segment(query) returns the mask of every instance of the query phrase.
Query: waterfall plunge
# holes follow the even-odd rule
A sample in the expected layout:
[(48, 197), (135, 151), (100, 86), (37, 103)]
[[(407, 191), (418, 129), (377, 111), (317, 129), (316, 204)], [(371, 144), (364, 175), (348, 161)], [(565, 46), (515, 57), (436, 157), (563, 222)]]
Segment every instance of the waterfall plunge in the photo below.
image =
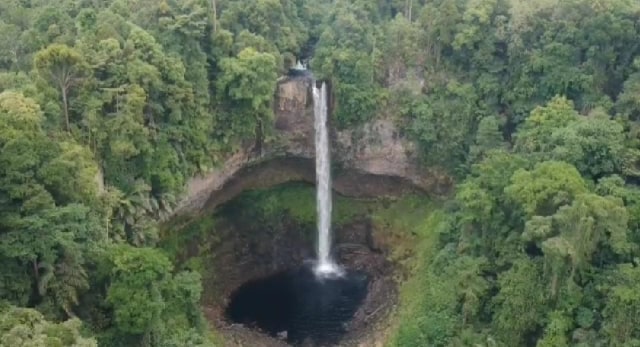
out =
[(335, 264), (331, 258), (331, 215), (332, 211), (330, 154), (327, 125), (327, 89), (324, 81), (319, 89), (314, 81), (313, 86), (315, 140), (316, 162), (317, 215), (318, 241), (318, 261), (315, 268), (316, 275), (320, 277), (334, 276), (338, 276), (342, 274), (342, 270), (339, 266)]

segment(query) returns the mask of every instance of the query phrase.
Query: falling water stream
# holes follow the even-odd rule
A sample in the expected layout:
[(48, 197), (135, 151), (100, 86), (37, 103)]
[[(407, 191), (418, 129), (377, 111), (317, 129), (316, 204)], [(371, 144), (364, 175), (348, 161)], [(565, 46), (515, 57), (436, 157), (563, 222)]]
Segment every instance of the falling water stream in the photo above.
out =
[(318, 260), (315, 269), (316, 274), (323, 277), (340, 275), (342, 272), (341, 268), (335, 264), (331, 258), (331, 215), (332, 211), (330, 154), (327, 125), (327, 89), (326, 85), (323, 81), (319, 87), (313, 82), (314, 115), (316, 163), (317, 209), (318, 247)]
[(332, 207), (329, 139), (327, 125), (327, 86), (323, 83), (318, 85), (313, 83), (313, 92), (315, 127), (318, 248), (317, 259), (310, 268), (307, 264), (300, 267), (248, 282), (235, 291), (225, 314), (234, 322), (253, 327), (285, 340), (295, 346), (307, 346), (312, 342), (319, 346), (336, 345), (347, 331), (348, 324), (367, 295), (370, 278), (366, 273), (343, 268), (335, 263), (331, 256), (331, 217)]

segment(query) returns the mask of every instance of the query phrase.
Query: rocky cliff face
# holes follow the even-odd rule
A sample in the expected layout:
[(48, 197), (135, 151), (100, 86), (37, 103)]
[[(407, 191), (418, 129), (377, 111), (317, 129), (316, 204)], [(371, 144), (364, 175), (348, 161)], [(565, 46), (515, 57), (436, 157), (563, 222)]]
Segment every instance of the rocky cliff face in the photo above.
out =
[[(248, 145), (227, 158), (221, 166), (205, 175), (191, 179), (188, 183), (186, 195), (177, 209), (177, 213), (196, 213), (231, 198), (244, 188), (257, 188), (255, 184), (240, 185), (236, 176), (241, 176), (248, 181), (252, 181), (251, 172), (256, 173), (255, 179), (267, 185), (281, 183), (288, 180), (307, 180), (313, 182), (313, 177), (309, 177), (308, 170), (304, 169), (307, 174), (301, 174), (300, 169), (292, 169), (291, 165), (281, 167), (276, 179), (266, 179), (260, 170), (251, 170), (252, 166), (262, 165), (266, 162), (283, 158), (310, 159), (314, 157), (313, 101), (311, 88), (313, 81), (307, 77), (284, 78), (279, 81), (274, 103), (275, 123), (275, 140), (265, 143)], [(370, 187), (379, 186), (380, 182), (395, 179), (405, 182), (420, 190), (437, 195), (446, 193), (451, 185), (451, 179), (442, 173), (420, 167), (412, 143), (402, 135), (394, 123), (387, 119), (377, 119), (358, 128), (345, 131), (332, 130), (332, 158), (334, 165), (343, 168), (334, 175), (334, 187), (342, 193), (348, 195), (376, 195), (375, 188), (367, 194), (367, 184), (363, 180), (372, 179)], [(354, 189), (349, 188), (357, 181), (361, 184)], [(269, 166), (272, 171), (277, 162)]]

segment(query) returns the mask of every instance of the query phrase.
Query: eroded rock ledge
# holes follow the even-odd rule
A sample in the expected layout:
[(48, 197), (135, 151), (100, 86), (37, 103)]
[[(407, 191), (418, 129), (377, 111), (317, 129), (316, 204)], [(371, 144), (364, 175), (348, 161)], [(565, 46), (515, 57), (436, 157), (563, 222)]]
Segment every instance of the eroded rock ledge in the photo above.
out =
[[(274, 102), (276, 140), (270, 143), (250, 144), (228, 157), (220, 167), (203, 176), (193, 178), (188, 182), (186, 195), (176, 210), (176, 214), (195, 213), (210, 209), (232, 198), (244, 189), (262, 188), (281, 183), (298, 180), (314, 182), (313, 160), (314, 154), (313, 103), (311, 91), (312, 80), (308, 77), (294, 77), (280, 80)], [(414, 145), (401, 135), (394, 123), (387, 119), (377, 119), (358, 128), (345, 131), (332, 130), (331, 139), (333, 167), (341, 168), (334, 175), (334, 190), (349, 196), (377, 196), (395, 192), (402, 193), (409, 187), (435, 195), (446, 194), (452, 183), (448, 176), (440, 172), (419, 167)]]

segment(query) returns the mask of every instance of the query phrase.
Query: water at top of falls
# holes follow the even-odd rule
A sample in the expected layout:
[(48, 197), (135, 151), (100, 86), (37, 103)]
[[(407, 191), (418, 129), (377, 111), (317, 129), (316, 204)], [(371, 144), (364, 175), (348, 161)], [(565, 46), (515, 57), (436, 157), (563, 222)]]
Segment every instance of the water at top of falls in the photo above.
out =
[(313, 88), (316, 163), (317, 214), (318, 242), (318, 260), (315, 268), (315, 272), (318, 277), (331, 277), (342, 274), (342, 270), (331, 258), (331, 215), (332, 211), (330, 154), (327, 123), (327, 89), (324, 81), (318, 89), (314, 81)]

